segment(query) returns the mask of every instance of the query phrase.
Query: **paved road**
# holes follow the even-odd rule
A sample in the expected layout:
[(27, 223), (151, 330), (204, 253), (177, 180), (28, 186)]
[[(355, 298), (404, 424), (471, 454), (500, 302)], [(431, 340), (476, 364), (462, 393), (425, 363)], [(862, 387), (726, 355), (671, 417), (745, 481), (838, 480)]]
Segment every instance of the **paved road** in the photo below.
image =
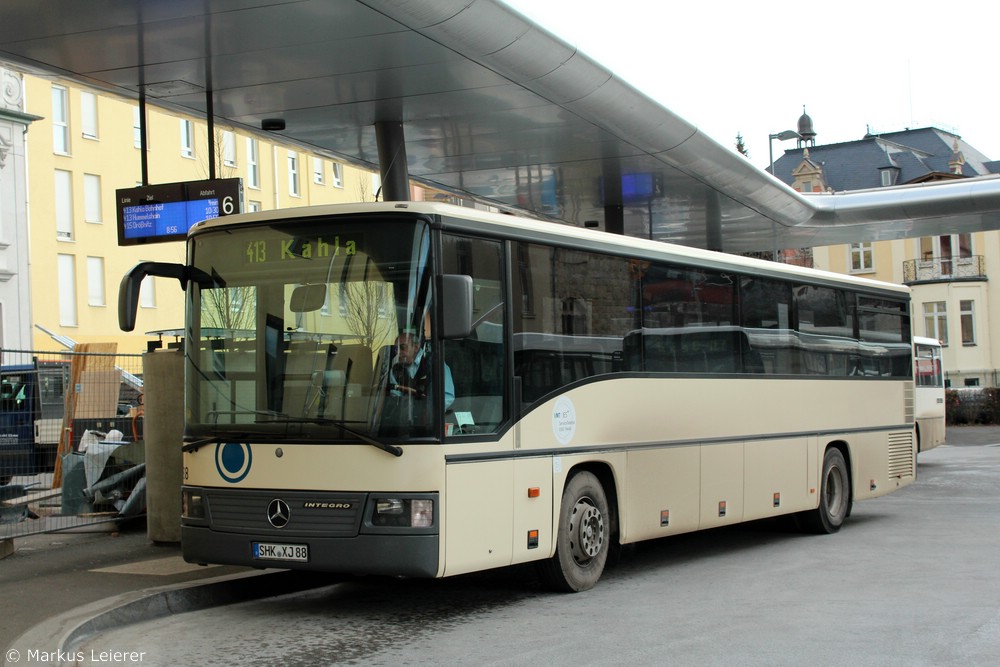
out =
[(803, 536), (774, 523), (759, 523), (639, 544), (591, 592), (562, 596), (541, 590), (531, 568), (516, 568), (438, 581), (358, 579), (294, 594), (183, 614), (104, 632), (72, 648), (82, 652), (79, 664), (101, 665), (101, 651), (134, 650), (141, 660), (117, 664), (167, 665), (320, 664), (596, 665), (613, 664), (726, 665), (995, 665), (1000, 657), (1000, 539), (1000, 429), (952, 429), (948, 445), (919, 455), (919, 482), (889, 497), (858, 503), (847, 526), (835, 536)]
[[(234, 568), (195, 568), (181, 562), (177, 545), (158, 546), (147, 541), (144, 523), (136, 522), (117, 529), (111, 524), (96, 526), (77, 532), (33, 535), (14, 539), (15, 553), (0, 561), (0, 599), (4, 608), (0, 618), (0, 646), (9, 647), (16, 638), (44, 620), (80, 606), (127, 591), (233, 572)], [(143, 563), (148, 564), (145, 569), (138, 568)]]
[(976, 446), (996, 444), (1000, 443), (1000, 426), (992, 426), (976, 425), (974, 426), (948, 427), (946, 436), (947, 444), (951, 446)]

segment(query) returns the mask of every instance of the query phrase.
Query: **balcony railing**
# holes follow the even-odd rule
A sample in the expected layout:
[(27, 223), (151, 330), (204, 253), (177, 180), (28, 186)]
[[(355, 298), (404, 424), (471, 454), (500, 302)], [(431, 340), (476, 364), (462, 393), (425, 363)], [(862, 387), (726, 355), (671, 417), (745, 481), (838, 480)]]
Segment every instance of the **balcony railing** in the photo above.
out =
[(984, 256), (975, 255), (970, 257), (909, 260), (903, 263), (903, 282), (907, 284), (926, 281), (947, 281), (986, 280)]

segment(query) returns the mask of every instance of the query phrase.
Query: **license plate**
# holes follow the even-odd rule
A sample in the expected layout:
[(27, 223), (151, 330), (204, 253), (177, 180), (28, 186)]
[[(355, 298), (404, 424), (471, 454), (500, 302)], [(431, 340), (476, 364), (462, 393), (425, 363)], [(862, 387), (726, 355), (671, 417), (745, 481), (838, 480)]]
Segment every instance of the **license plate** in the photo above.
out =
[(308, 561), (309, 555), (309, 550), (308, 545), (301, 545), (270, 543), (252, 542), (253, 559), (260, 560), (295, 561), (304, 562)]

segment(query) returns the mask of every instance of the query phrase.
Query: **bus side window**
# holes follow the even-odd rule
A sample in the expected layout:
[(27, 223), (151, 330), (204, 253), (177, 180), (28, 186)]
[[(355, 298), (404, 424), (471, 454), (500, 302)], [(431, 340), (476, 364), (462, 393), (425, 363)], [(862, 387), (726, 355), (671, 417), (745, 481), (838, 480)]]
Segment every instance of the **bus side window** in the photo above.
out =
[(474, 330), (466, 338), (444, 341), (444, 360), (451, 372), (455, 391), (455, 400), (444, 420), (453, 427), (450, 433), (458, 434), (495, 432), (504, 420), (504, 399), (506, 368), (505, 337), (505, 290), (503, 286), (502, 245), (497, 241), (444, 234), (442, 262), (444, 273), (472, 276), (474, 289), (473, 308)]

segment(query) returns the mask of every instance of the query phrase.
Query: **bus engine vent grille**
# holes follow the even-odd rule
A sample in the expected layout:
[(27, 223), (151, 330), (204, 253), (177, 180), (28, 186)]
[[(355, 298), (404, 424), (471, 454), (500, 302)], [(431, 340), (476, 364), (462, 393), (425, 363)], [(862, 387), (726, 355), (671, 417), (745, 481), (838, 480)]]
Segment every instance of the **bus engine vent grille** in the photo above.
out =
[(888, 433), (888, 474), (890, 478), (908, 477), (914, 475), (913, 435), (912, 431)]
[(913, 386), (909, 385), (904, 390), (904, 416), (906, 425), (914, 423), (915, 415), (915, 391)]

